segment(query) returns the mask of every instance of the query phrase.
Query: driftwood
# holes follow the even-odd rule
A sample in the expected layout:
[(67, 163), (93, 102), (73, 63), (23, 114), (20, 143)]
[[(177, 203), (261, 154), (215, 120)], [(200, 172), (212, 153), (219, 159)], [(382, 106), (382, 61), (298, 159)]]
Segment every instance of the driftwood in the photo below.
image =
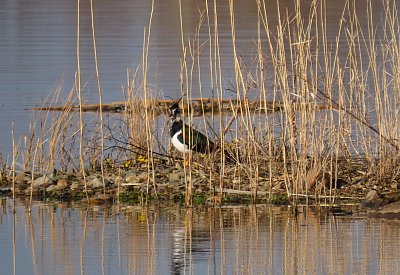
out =
[[(225, 99), (221, 100), (206, 98), (199, 98), (195, 99), (191, 99), (189, 104), (180, 103), (182, 108), (186, 113), (193, 112), (193, 117), (198, 117), (204, 115), (224, 113), (236, 112), (241, 110), (253, 112), (257, 111), (268, 112), (276, 112), (282, 109), (284, 105), (280, 102), (253, 100), (239, 101), (235, 99)], [(147, 108), (157, 115), (166, 114), (168, 113), (168, 109), (176, 100), (163, 99), (161, 100), (149, 100), (146, 102), (143, 100), (136, 100), (132, 102), (115, 102), (107, 104), (92, 104), (82, 105), (82, 112), (98, 112), (101, 107), (103, 112), (114, 113), (118, 113), (135, 109), (135, 112), (142, 112)], [(79, 106), (73, 105), (66, 106), (51, 106), (34, 108), (34, 110), (49, 111), (79, 111)], [(330, 106), (321, 104), (316, 107), (318, 109), (326, 109)], [(293, 103), (294, 105), (299, 103)]]

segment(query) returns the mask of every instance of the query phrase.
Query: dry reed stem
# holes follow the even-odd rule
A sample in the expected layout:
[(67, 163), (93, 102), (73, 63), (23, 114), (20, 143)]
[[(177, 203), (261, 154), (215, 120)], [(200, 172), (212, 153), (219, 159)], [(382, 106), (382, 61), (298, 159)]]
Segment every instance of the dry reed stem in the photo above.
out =
[[(155, 170), (153, 152), (153, 139), (152, 128), (150, 125), (150, 117), (154, 118), (153, 111), (150, 115), (147, 108), (146, 107), (145, 116), (146, 121), (146, 125), (147, 149), (148, 147), (147, 156), (148, 161), (149, 159), (148, 166), (148, 173), (151, 173), (152, 177), (151, 176), (151, 181), (153, 184), (155, 194), (157, 197), (157, 192), (155, 178)], [(152, 21), (154, 9), (154, 0), (152, 0), (152, 3), (150, 15), (148, 27), (147, 41), (144, 41), (143, 50), (143, 59), (142, 61), (143, 77), (144, 103), (147, 104), (149, 91), (147, 85), (148, 57), (150, 41)], [(149, 190), (150, 176), (148, 176), (147, 183), (146, 202), (147, 206)], [(143, 37), (146, 38), (146, 35)]]
[[(95, 33), (94, 15), (93, 4), (93, 0), (90, 0), (91, 23), (92, 33), (93, 46), (95, 65), (98, 90), (99, 97), (99, 101), (100, 107), (102, 104), (102, 91), (100, 81), (100, 76), (99, 71), (98, 60)], [(102, 108), (99, 108), (100, 122), (101, 147), (100, 158), (100, 163), (101, 175), (103, 186), (103, 194), (105, 195), (106, 190), (104, 174), (104, 138), (103, 115)]]
[(85, 165), (83, 155), (83, 140), (84, 136), (83, 127), (84, 124), (83, 119), (83, 114), (82, 107), (83, 103), (81, 89), (81, 78), (80, 55), (80, 0), (77, 0), (77, 42), (76, 46), (77, 62), (77, 68), (76, 81), (77, 89), (79, 104), (79, 131), (80, 135), (79, 144), (79, 154), (80, 166), (80, 170), (83, 176), (85, 192), (87, 198), (89, 201), (89, 196), (87, 190), (87, 183), (85, 169)]

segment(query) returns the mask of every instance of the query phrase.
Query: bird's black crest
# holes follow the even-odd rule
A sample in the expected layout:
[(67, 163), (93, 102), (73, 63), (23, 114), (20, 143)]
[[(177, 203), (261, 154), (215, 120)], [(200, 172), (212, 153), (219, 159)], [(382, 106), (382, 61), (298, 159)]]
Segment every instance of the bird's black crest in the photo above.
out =
[(172, 117), (176, 118), (179, 114), (180, 116), (180, 109), (179, 102), (181, 101), (182, 97), (180, 98), (172, 104), (169, 108), (169, 116)]

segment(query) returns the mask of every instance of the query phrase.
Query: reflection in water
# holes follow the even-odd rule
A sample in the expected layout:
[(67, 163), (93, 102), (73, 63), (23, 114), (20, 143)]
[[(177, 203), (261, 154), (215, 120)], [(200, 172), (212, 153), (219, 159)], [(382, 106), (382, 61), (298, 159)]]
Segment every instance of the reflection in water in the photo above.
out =
[[(284, 207), (256, 206), (184, 209), (176, 207), (159, 209), (155, 208), (127, 207), (119, 210), (117, 206), (83, 208), (62, 204), (34, 203), (30, 213), (24, 202), (17, 202), (15, 216), (13, 215), (12, 202), (8, 199), (2, 199), (0, 217), (0, 262), (3, 274), (42, 274), (261, 274), (293, 274), (297, 273), (310, 274), (399, 274), (400, 270), (399, 258), (400, 228), (395, 221), (388, 221), (368, 219), (363, 216), (336, 217), (325, 213), (323, 209), (301, 207), (299, 215), (294, 216), (290, 208)], [(16, 220), (15, 235), (15, 247), (13, 243), (13, 222), (14, 216)]]

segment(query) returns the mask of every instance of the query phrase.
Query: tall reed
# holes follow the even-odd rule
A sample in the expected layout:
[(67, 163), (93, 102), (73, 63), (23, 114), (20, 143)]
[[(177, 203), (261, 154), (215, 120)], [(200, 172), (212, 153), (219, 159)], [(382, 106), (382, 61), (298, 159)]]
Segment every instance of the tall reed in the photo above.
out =
[[(237, 38), (237, 13), (234, 0), (229, 0), (228, 5), (231, 68), (224, 67), (222, 61), (225, 48), (220, 47), (220, 2), (204, 1), (204, 7), (199, 12), (199, 23), (194, 35), (187, 35), (182, 10), (183, 2), (179, 1), (181, 53), (180, 94), (184, 103), (190, 105), (196, 92), (202, 97), (210, 94), (212, 104), (210, 116), (204, 99), (200, 105), (201, 119), (194, 118), (193, 108), (184, 109), (183, 116), (187, 123), (204, 132), (213, 139), (218, 149), (198, 165), (184, 166), (187, 205), (192, 205), (194, 188), (193, 175), (200, 172), (208, 176), (208, 187), (211, 192), (218, 192), (221, 197), (226, 190), (250, 192), (254, 199), (267, 192), (269, 199), (275, 193), (284, 191), (294, 205), (301, 197), (324, 196), (329, 203), (334, 203), (339, 180), (343, 179), (350, 183), (356, 181), (352, 178), (367, 175), (383, 184), (400, 178), (399, 161), (399, 98), (397, 90), (400, 83), (400, 53), (398, 37), (399, 23), (395, 1), (383, 1), (382, 23), (378, 27), (371, 1), (367, 2), (367, 30), (361, 26), (356, 0), (348, 1), (343, 9), (340, 21), (333, 23), (327, 19), (327, 1), (312, 1), (306, 10), (300, 0), (295, 0), (293, 10), (289, 11), (278, 1), (274, 13), (265, 0), (256, 0), (258, 22), (254, 25), (257, 34), (253, 42), (255, 54), (251, 61), (243, 59)], [(76, 109), (67, 104), (62, 116), (53, 116), (52, 131), (46, 132), (47, 112), (32, 127), (32, 135), (27, 139), (25, 163), (38, 162), (32, 166), (39, 168), (48, 162), (47, 171), (56, 166), (57, 154), (75, 164), (76, 159), (64, 148), (79, 143), (79, 168), (84, 172), (87, 159), (99, 158), (102, 174), (104, 179), (105, 140), (110, 140), (128, 148), (117, 153), (124, 159), (135, 158), (141, 155), (146, 163), (148, 175), (146, 193), (157, 192), (156, 178), (157, 158), (160, 154), (169, 161), (174, 154), (169, 149), (168, 127), (158, 125), (167, 119), (161, 117), (157, 98), (161, 97), (157, 91), (160, 87), (152, 86), (149, 57), (151, 53), (151, 34), (154, 5), (153, 1), (148, 24), (144, 31), (141, 64), (127, 74), (127, 85), (122, 88), (126, 99), (126, 111), (123, 120), (125, 131), (118, 132), (119, 126), (106, 126), (100, 109), (100, 131), (85, 132), (86, 125), (83, 118), (79, 54), (79, 19), (78, 15), (77, 46), (78, 68), (75, 87), (79, 106), (77, 118)], [(92, 5), (92, 35), (100, 104), (102, 100)], [(224, 75), (229, 68), (235, 74), (227, 82)], [(75, 120), (79, 123), (79, 128), (67, 129), (65, 125), (72, 125)], [(51, 105), (58, 101), (58, 95), (49, 100)], [(101, 142), (99, 150), (94, 139), (99, 137)], [(114, 139), (108, 139), (104, 125)], [(209, 84), (204, 82), (203, 75), (208, 75)], [(358, 168), (360, 163), (366, 165), (361, 172)], [(201, 62), (207, 62), (208, 68), (201, 67)], [(232, 155), (236, 162), (226, 162)], [(336, 34), (332, 37), (332, 27), (336, 28)], [(70, 96), (67, 102), (73, 102), (74, 98)], [(231, 100), (227, 106), (226, 99), (231, 96)], [(204, 91), (208, 85), (212, 91)]]

